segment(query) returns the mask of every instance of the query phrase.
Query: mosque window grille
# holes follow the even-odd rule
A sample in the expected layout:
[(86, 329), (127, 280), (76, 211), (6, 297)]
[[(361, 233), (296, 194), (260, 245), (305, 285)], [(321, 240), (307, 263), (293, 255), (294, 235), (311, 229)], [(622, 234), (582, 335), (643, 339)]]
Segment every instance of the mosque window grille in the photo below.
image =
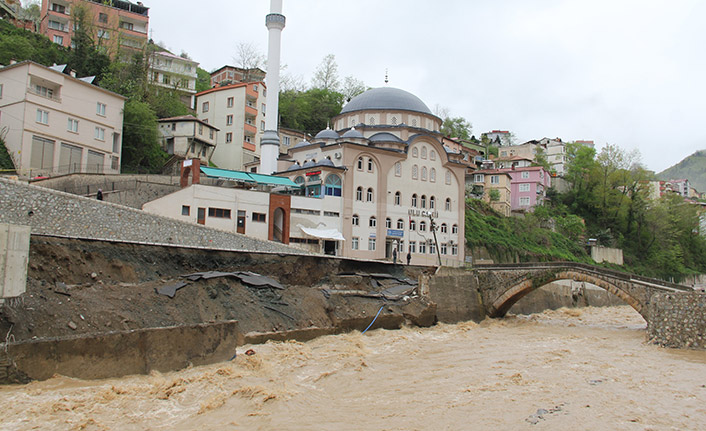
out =
[(416, 180), (417, 178), (418, 180), (418, 167), (417, 165), (413, 165), (412, 172), (412, 179)]
[(421, 174), (421, 179), (422, 181), (426, 181), (427, 179), (427, 168), (423, 166)]
[(435, 168), (431, 168), (430, 171), (430, 182), (435, 182), (436, 180), (436, 173)]

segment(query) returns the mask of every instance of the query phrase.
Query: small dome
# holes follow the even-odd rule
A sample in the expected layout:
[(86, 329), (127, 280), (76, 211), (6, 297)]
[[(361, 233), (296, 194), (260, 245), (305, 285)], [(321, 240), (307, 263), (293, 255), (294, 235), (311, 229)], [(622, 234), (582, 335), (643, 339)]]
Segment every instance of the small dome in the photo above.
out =
[(340, 136), (334, 131), (327, 127), (327, 129), (320, 131), (315, 137), (315, 139), (338, 139)]
[(287, 171), (291, 171), (296, 170), (301, 168), (301, 167), (298, 163), (295, 163), (288, 168)]
[(360, 132), (355, 129), (355, 127), (352, 127), (352, 128), (344, 133), (341, 137), (344, 138), (351, 138), (364, 139), (364, 136)]
[(311, 143), (305, 140), (303, 140), (295, 144), (293, 148), (297, 148), (306, 146), (311, 144)]
[(405, 143), (400, 138), (391, 133), (385, 132), (381, 132), (375, 134), (369, 138), (370, 142), (388, 142)]
[(316, 166), (316, 163), (312, 160), (308, 160), (310, 161), (305, 161), (303, 165), (301, 166), (304, 168), (308, 168)]
[(334, 163), (328, 158), (325, 158), (317, 163), (317, 166), (324, 166), (335, 167)]

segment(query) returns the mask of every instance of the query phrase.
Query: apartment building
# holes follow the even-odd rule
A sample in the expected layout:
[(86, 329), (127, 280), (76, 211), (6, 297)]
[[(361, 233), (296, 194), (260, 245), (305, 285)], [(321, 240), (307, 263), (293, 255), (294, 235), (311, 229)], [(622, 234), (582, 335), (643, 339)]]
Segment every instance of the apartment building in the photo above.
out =
[(119, 173), (122, 139), (124, 97), (91, 84), (89, 79), (80, 79), (63, 73), (64, 66), (47, 67), (30, 61), (23, 61), (0, 69), (0, 130), (6, 130), (5, 140), (8, 151), (15, 162), (19, 175), (32, 177), (76, 172)]
[(545, 156), (547, 161), (550, 165), (552, 171), (556, 176), (563, 177), (566, 172), (566, 147), (564, 142), (559, 138), (552, 139), (546, 137), (538, 141), (539, 143), (545, 150)]
[(217, 128), (190, 115), (175, 117), (165, 118), (158, 120), (162, 143), (163, 150), (178, 160), (198, 158), (203, 166), (207, 166), (215, 148), (218, 130)]
[(74, 19), (78, 14), (79, 9), (86, 12), (86, 21), (92, 26), (90, 30), (103, 48), (112, 58), (122, 55), (128, 55), (133, 52), (142, 50), (147, 42), (148, 36), (149, 18), (148, 14), (149, 8), (144, 6), (141, 2), (134, 3), (123, 0), (42, 0), (40, 24), (40, 33), (45, 35), (56, 43), (66, 47), (74, 47), (72, 38), (76, 29)]
[(196, 94), (196, 112), (199, 119), (219, 129), (218, 140), (210, 161), (220, 168), (235, 170), (245, 170), (245, 165), (254, 161), (259, 155), (259, 141), (265, 126), (265, 86), (263, 82), (252, 82), (227, 85), (210, 89)]
[(166, 88), (179, 91), (181, 95), (182, 102), (187, 106), (194, 108), (196, 91), (197, 69), (199, 63), (188, 58), (178, 56), (166, 51), (160, 51), (158, 50), (149, 55), (149, 79), (152, 84)]
[(212, 72), (211, 73), (211, 88), (215, 87), (224, 84), (224, 85), (243, 82), (265, 81), (266, 72), (258, 68), (253, 68), (245, 69), (233, 66), (226, 65)]
[(467, 185), (471, 196), (482, 199), (486, 202), (496, 211), (504, 216), (510, 216), (512, 208), (511, 195), (511, 187), (512, 178), (506, 169), (483, 169), (475, 172), (467, 177)]

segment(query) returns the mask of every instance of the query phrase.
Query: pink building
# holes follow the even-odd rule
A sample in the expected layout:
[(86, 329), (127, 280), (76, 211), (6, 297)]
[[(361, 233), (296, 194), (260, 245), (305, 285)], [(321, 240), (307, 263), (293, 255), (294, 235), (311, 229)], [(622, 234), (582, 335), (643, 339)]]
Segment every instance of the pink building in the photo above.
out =
[(511, 177), (511, 211), (530, 211), (538, 204), (542, 204), (546, 196), (546, 190), (550, 187), (551, 179), (549, 172), (540, 166), (532, 166), (528, 167), (517, 167), (509, 169), (499, 169), (508, 173)]

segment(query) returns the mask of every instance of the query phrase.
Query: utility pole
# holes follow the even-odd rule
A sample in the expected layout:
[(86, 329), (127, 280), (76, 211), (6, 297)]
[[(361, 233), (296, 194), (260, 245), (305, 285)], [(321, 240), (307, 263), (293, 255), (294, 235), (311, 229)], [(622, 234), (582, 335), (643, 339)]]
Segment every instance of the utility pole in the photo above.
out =
[(436, 250), (439, 264), (439, 266), (443, 266), (442, 265), (440, 254), (440, 251), (436, 234), (436, 225), (433, 217), (433, 213), (431, 211), (427, 214), (429, 215), (430, 223), (430, 230), (432, 231)]

